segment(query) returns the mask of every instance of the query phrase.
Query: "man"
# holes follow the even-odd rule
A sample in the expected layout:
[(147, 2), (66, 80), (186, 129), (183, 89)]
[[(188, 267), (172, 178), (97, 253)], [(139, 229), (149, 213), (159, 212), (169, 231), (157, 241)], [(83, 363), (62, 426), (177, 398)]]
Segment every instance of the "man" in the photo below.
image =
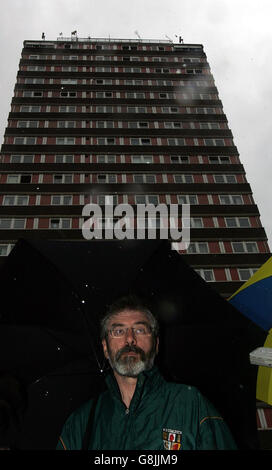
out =
[[(193, 387), (167, 382), (163, 379), (154, 363), (159, 347), (159, 329), (156, 317), (134, 296), (121, 299), (112, 305), (101, 323), (101, 336), (104, 353), (109, 362), (112, 371), (106, 378), (108, 390), (100, 395), (96, 404), (88, 446), (89, 449), (104, 450), (183, 450), (237, 449), (226, 423), (210, 403)], [(82, 443), (86, 428), (92, 403), (92, 399), (70, 416), (63, 427), (57, 449), (78, 450), (82, 448)]]

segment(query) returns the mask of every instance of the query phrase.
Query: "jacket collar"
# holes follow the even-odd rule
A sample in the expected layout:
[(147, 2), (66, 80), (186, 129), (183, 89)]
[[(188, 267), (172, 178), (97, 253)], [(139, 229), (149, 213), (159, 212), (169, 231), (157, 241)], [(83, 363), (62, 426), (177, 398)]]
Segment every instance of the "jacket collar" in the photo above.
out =
[[(157, 366), (153, 366), (151, 370), (143, 372), (139, 374), (135, 390), (130, 406), (130, 410), (134, 410), (143, 399), (147, 395), (157, 390), (164, 380), (159, 371)], [(111, 371), (105, 378), (107, 386), (110, 392), (114, 398), (122, 402), (118, 384), (113, 373)]]

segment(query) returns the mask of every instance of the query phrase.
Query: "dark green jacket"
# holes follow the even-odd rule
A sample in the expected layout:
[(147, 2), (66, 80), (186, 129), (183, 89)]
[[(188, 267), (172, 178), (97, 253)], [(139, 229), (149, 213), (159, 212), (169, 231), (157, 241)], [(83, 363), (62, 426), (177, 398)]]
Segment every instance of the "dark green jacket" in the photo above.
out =
[[(109, 375), (106, 379), (108, 390), (102, 393), (97, 403), (89, 449), (98, 450), (161, 450), (166, 449), (183, 450), (235, 449), (236, 447), (227, 425), (214, 408), (199, 392), (195, 387), (166, 382), (155, 367), (150, 371), (141, 373), (138, 377), (137, 385), (128, 411), (122, 401), (117, 383), (113, 375)], [(83, 436), (86, 428), (91, 404), (91, 400), (77, 410), (69, 417), (64, 426), (56, 449), (81, 450)]]

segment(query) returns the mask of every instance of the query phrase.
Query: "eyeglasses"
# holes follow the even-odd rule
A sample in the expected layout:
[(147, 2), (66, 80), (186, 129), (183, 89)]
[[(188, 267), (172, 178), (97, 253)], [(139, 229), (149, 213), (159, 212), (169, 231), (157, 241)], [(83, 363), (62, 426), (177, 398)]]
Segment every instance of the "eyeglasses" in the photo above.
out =
[(141, 325), (143, 326), (133, 327), (115, 327), (109, 330), (108, 330), (110, 335), (114, 338), (121, 338), (125, 336), (128, 332), (128, 330), (132, 330), (133, 336), (137, 337), (140, 336), (146, 336), (151, 334), (152, 332), (152, 328), (148, 325)]

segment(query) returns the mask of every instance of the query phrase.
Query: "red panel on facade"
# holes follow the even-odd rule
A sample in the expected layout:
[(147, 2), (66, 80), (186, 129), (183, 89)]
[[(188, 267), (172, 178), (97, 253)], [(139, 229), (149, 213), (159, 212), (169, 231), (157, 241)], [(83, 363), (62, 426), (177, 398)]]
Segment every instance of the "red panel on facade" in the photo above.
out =
[(214, 194), (212, 195), (213, 203), (214, 204), (218, 205), (220, 204), (219, 197), (218, 195)]
[(218, 215), (217, 219), (218, 225), (221, 229), (221, 227), (224, 228), (226, 227), (225, 221), (223, 217), (219, 217)]
[(77, 218), (72, 218), (72, 229), (78, 229), (79, 227), (79, 219)]
[(50, 175), (47, 174), (43, 175), (43, 183), (44, 183), (48, 184), (53, 182), (53, 175)]
[(220, 250), (219, 242), (209, 242), (210, 253), (214, 253), (214, 254), (222, 252)]
[(203, 224), (205, 228), (209, 228), (214, 227), (214, 225), (213, 218), (211, 217), (203, 217)]
[(28, 229), (33, 229), (34, 220), (32, 219), (27, 218), (26, 223), (26, 224), (25, 228)]
[(234, 281), (238, 281), (240, 280), (239, 277), (238, 273), (237, 268), (230, 268), (231, 279)]
[(200, 183), (200, 184), (204, 183), (203, 178), (203, 176), (199, 174), (195, 174), (193, 175), (194, 181), (194, 183)]
[(224, 242), (225, 252), (227, 253), (231, 253), (233, 252), (231, 242), (227, 241)]
[(245, 181), (244, 176), (240, 174), (237, 174), (236, 177), (237, 183), (244, 183)]
[[(45, 155), (45, 163), (54, 163), (55, 161), (55, 156), (53, 155)], [(38, 163), (38, 161), (35, 161), (35, 163)]]
[(265, 430), (272, 429), (272, 408), (257, 408), (256, 414), (257, 426), (258, 430)]
[(215, 280), (218, 281), (224, 281), (228, 280), (226, 278), (225, 269), (223, 268), (214, 268), (214, 272)]
[[(126, 177), (126, 182), (129, 183), (133, 183), (133, 178), (132, 174), (127, 174)], [(119, 180), (121, 179), (121, 175), (118, 175), (118, 181), (118, 182), (122, 182), (120, 181)]]
[(49, 227), (49, 219), (47, 218), (40, 218), (38, 222), (38, 228), (41, 229), (48, 229)]
[(47, 195), (42, 195), (40, 199), (40, 205), (50, 205), (51, 203), (51, 196)]
[(260, 227), (259, 217), (249, 217), (250, 221), (251, 227)]
[(206, 194), (200, 194), (202, 195), (198, 195), (198, 200), (199, 204), (203, 204), (204, 205), (208, 204), (208, 198)]
[(252, 204), (251, 196), (246, 194), (244, 194), (242, 195), (244, 203), (245, 204)]

